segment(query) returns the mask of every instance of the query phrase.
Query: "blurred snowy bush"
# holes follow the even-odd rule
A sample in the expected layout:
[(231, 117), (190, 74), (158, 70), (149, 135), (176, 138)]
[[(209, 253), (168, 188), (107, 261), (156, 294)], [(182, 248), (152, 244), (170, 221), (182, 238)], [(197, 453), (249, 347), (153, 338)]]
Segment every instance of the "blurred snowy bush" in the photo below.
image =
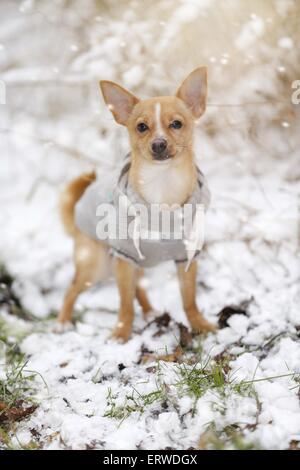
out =
[[(275, 159), (287, 159), (291, 162), (299, 144), (296, 120), (299, 109), (291, 104), (292, 82), (300, 77), (300, 4), (295, 0), (255, 0), (249, 3), (236, 0), (164, 0), (158, 1), (98, 0), (53, 0), (4, 1), (0, 5), (2, 22), (0, 34), (0, 73), (7, 86), (7, 106), (1, 110), (1, 126), (16, 137), (14, 143), (18, 146), (19, 138), (29, 135), (40, 144), (38, 154), (29, 159), (40, 161), (43, 157), (58, 153), (55, 144), (65, 153), (83, 161), (103, 159), (107, 164), (113, 163), (126, 148), (123, 129), (117, 129), (100, 99), (98, 79), (111, 79), (119, 82), (141, 96), (172, 93), (185, 75), (199, 64), (209, 66), (209, 105), (207, 114), (199, 126), (199, 135), (203, 134), (202, 154), (208, 158), (221, 158), (225, 153), (237, 156), (247, 165), (258, 171)], [(51, 163), (48, 176), (55, 181), (61, 178)], [(291, 177), (296, 176), (291, 166)]]

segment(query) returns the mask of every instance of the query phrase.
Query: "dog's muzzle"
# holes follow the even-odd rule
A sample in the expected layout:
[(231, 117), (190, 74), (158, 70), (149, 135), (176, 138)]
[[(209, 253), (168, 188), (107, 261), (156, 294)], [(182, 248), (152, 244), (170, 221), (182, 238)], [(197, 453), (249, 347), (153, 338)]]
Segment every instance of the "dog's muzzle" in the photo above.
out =
[(168, 145), (167, 140), (163, 138), (158, 138), (154, 140), (153, 141), (151, 145), (151, 149), (153, 157), (155, 160), (159, 160), (161, 161), (170, 158), (167, 147)]

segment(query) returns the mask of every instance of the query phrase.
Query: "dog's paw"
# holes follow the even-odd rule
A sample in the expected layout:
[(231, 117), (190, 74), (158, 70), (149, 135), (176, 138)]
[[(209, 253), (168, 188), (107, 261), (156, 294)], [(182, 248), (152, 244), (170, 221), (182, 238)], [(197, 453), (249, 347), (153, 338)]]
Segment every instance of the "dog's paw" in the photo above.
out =
[(202, 317), (198, 317), (198, 318), (194, 320), (191, 324), (191, 326), (194, 332), (198, 333), (202, 333), (215, 332), (218, 330), (217, 326), (209, 322)]
[(158, 317), (162, 315), (162, 312), (159, 311), (154, 309), (152, 309), (144, 313), (144, 318), (147, 322), (153, 320)]
[(56, 322), (56, 323), (53, 328), (53, 332), (57, 334), (61, 334), (72, 330), (74, 329), (74, 325), (70, 322), (63, 322), (65, 323), (60, 322)]
[(124, 343), (128, 341), (131, 335), (131, 329), (127, 327), (122, 324), (118, 323), (109, 336), (109, 339), (113, 339), (118, 341), (119, 342)]

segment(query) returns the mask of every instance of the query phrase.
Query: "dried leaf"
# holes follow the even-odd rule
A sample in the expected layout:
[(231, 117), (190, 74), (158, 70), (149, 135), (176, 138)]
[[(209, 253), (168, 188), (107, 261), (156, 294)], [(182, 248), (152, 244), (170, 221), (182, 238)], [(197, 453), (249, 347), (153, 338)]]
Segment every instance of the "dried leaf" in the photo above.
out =
[(6, 422), (10, 422), (19, 421), (25, 418), (31, 414), (36, 410), (37, 406), (38, 405), (34, 405), (24, 408), (20, 403), (20, 406), (18, 406), (10, 407), (3, 402), (0, 402), (0, 423)]
[(252, 301), (254, 299), (250, 299), (243, 302), (239, 305), (237, 306), (233, 305), (224, 307), (218, 314), (219, 319), (218, 320), (218, 324), (219, 328), (224, 328), (228, 326), (228, 320), (231, 316), (236, 314), (248, 316), (247, 309), (249, 305)]

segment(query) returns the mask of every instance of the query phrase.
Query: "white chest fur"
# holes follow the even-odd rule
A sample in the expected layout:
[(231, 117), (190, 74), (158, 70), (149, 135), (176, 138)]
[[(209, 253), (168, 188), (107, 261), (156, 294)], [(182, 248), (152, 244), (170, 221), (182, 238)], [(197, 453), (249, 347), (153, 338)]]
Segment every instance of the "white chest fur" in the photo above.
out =
[(143, 162), (139, 169), (138, 186), (142, 196), (148, 203), (165, 204), (182, 204), (186, 199), (189, 193), (193, 190), (191, 181), (189, 181), (189, 175), (182, 169), (181, 165), (174, 165), (174, 162), (170, 161), (157, 163), (151, 162)]

